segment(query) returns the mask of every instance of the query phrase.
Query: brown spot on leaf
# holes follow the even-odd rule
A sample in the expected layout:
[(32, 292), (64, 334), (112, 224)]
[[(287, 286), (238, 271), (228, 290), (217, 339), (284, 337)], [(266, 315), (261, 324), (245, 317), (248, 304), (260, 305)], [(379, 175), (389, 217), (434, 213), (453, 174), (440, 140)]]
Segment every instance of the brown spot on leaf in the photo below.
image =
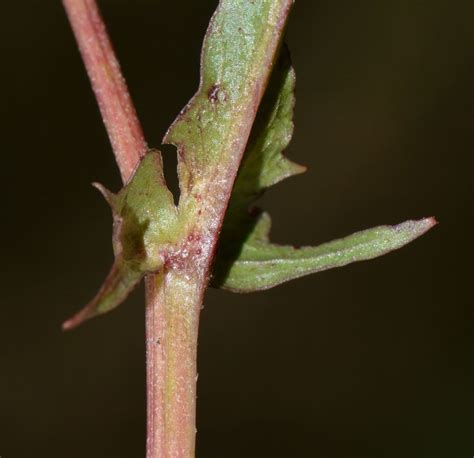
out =
[(209, 101), (213, 104), (215, 104), (219, 102), (223, 102), (227, 99), (225, 92), (221, 87), (221, 85), (216, 83), (216, 84), (212, 85), (208, 92), (208, 97)]

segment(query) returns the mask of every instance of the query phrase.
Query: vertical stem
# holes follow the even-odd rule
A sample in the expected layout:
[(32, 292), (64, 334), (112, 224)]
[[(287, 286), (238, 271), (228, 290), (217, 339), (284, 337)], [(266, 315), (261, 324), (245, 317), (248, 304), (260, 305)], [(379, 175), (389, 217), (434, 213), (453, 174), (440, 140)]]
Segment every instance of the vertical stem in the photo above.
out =
[[(201, 307), (204, 283), (190, 274), (192, 267), (187, 273), (174, 271), (149, 276), (146, 281), (147, 397), (147, 458), (190, 458), (194, 457), (195, 437), (196, 377), (196, 362), (199, 313)], [(147, 147), (138, 118), (95, 0), (62, 0), (73, 30), (101, 112), (124, 183), (128, 181), (141, 158), (145, 154)]]
[(147, 282), (147, 348), (148, 374), (147, 395), (150, 407), (147, 418), (148, 427), (147, 448), (147, 458), (194, 458), (195, 440), (196, 384), (197, 374), (196, 365), (199, 316), (202, 300), (202, 295), (195, 279), (181, 272), (169, 271)]

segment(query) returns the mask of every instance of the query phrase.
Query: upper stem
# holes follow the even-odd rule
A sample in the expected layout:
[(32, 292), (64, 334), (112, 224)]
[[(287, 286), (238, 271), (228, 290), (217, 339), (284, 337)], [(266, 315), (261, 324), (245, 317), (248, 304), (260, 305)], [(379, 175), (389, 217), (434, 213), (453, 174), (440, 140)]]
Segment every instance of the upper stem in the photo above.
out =
[(147, 146), (142, 129), (118, 62), (95, 0), (62, 0), (73, 30), (94, 92), (96, 97), (121, 174), (123, 182), (126, 183), (133, 173), (138, 164), (140, 159), (147, 151)]

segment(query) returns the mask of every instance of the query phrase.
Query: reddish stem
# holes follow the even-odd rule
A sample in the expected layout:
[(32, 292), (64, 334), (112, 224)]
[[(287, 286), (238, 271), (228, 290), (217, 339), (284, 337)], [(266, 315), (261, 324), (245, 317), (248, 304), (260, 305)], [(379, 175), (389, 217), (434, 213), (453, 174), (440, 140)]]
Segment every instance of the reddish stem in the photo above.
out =
[[(194, 457), (195, 431), (196, 356), (199, 313), (202, 299), (202, 287), (195, 292), (194, 285), (187, 285), (172, 275), (161, 274), (148, 276), (146, 286), (147, 410), (147, 458)], [(95, 0), (62, 0), (71, 24), (101, 112), (124, 183), (129, 180), (140, 160), (147, 150), (143, 132), (112, 46)]]
[(62, 0), (73, 30), (101, 112), (124, 183), (130, 178), (140, 159), (147, 150), (147, 144), (124, 78), (121, 72), (119, 63), (115, 55), (103, 21), (95, 0)]
[(191, 272), (175, 272), (171, 270), (157, 276), (154, 281), (147, 281), (146, 287), (147, 299), (147, 379), (148, 417), (147, 458), (194, 458), (195, 446), (196, 383), (197, 377), (197, 346), (199, 318), (202, 301), (203, 285)]

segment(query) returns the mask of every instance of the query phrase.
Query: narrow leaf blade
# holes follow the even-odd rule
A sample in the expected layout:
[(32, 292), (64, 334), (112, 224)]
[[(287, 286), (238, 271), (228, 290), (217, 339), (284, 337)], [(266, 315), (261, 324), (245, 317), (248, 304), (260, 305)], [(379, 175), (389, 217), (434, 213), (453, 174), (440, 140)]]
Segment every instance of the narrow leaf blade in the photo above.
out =
[(435, 225), (436, 221), (432, 217), (416, 221), (408, 221), (395, 226), (381, 226), (367, 230), (315, 247), (303, 247), (298, 249), (290, 246), (283, 246), (255, 241), (244, 246), (242, 251), (238, 257), (228, 268), (226, 276), (219, 287), (236, 292), (248, 292), (267, 289), (293, 279), (310, 274), (360, 261), (372, 259), (402, 247), (423, 234)]

